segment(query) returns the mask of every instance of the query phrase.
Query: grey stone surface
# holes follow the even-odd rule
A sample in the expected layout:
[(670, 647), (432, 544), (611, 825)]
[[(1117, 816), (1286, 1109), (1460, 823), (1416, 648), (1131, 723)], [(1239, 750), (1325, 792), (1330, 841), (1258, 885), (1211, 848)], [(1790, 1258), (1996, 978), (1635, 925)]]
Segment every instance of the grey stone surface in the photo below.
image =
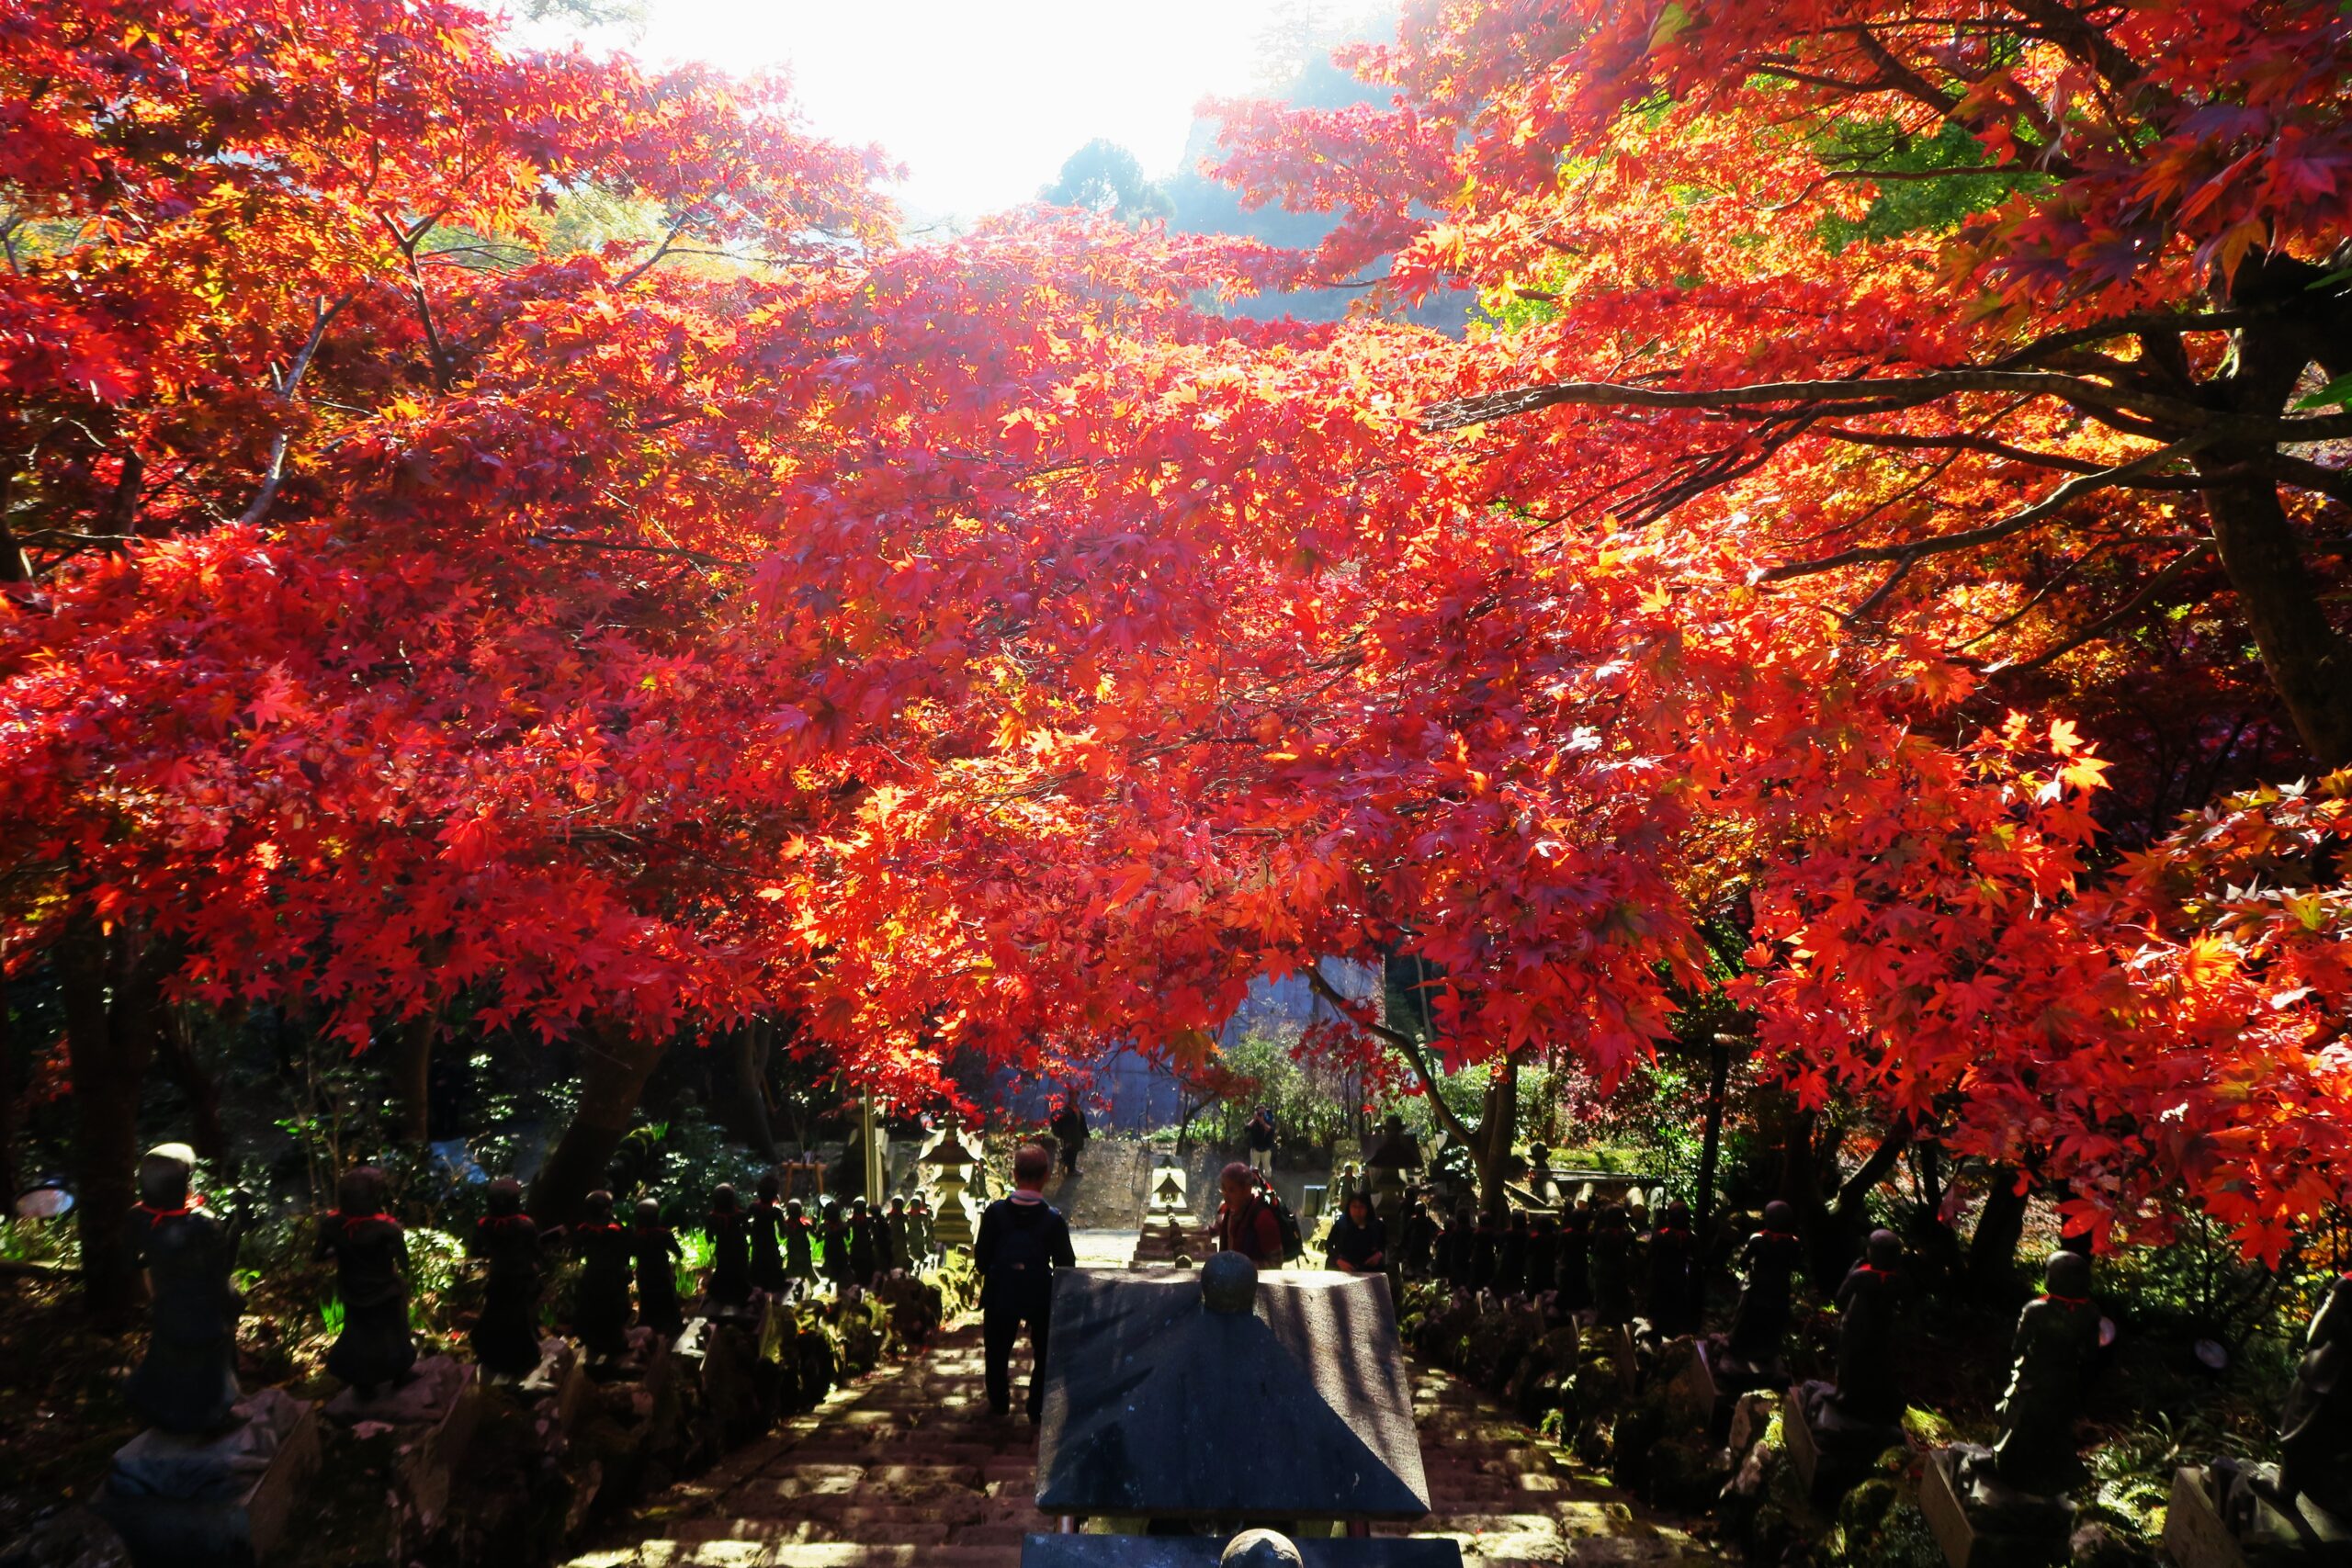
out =
[(1250, 1312), (1205, 1311), (1199, 1278), (1187, 1274), (1077, 1271), (1057, 1275), (1039, 1450), (1037, 1504), (1046, 1513), (1240, 1519), (1420, 1518), (1430, 1506), (1391, 1299), (1385, 1276), (1287, 1271), (1261, 1276)]
[[(1022, 1568), (1218, 1568), (1227, 1544), (1223, 1537), (1131, 1537), (1088, 1535), (1032, 1535), (1025, 1538), (1021, 1559)], [(1302, 1539), (1295, 1541), (1304, 1568), (1460, 1568), (1464, 1561), (1459, 1544), (1452, 1540), (1377, 1539)]]
[(303, 1488), (319, 1463), (320, 1445), (311, 1406), (275, 1388), (262, 1390), (235, 1406), (233, 1426), (207, 1438), (149, 1430), (120, 1449), (96, 1503), (97, 1511), (118, 1530), (136, 1563), (187, 1565), (265, 1560), (282, 1538)]

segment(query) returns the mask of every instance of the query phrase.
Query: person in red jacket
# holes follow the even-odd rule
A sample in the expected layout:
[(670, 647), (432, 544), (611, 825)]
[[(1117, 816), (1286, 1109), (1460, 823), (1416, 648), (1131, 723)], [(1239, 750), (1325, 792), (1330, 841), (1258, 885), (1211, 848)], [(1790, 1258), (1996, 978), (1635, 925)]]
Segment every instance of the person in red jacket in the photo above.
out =
[(1279, 1269), (1284, 1262), (1280, 1222), (1273, 1206), (1264, 1195), (1259, 1172), (1245, 1162), (1233, 1162), (1225, 1168), (1220, 1178), (1221, 1204), (1215, 1231), (1219, 1250), (1241, 1253), (1261, 1269)]

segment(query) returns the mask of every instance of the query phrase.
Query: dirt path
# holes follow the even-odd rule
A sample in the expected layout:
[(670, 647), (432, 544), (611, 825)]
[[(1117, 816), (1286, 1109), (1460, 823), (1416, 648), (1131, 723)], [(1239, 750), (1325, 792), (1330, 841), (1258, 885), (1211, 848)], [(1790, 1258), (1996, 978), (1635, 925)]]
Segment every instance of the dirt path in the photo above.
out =
[[(986, 1412), (978, 1325), (969, 1323), (947, 1333), (925, 1357), (880, 1372), (671, 1493), (638, 1516), (639, 1542), (575, 1558), (575, 1568), (1017, 1568), (1023, 1534), (1053, 1528), (1034, 1507), (1035, 1443), (1026, 1420), (998, 1421)], [(1442, 1371), (1416, 1370), (1416, 1408), (1435, 1513), (1417, 1527), (1385, 1532), (1460, 1539), (1470, 1568), (1571, 1563), (1715, 1565), (1716, 1560), (1686, 1535), (1628, 1506), (1612, 1489), (1574, 1472), (1565, 1455), (1510, 1420), (1475, 1388)]]

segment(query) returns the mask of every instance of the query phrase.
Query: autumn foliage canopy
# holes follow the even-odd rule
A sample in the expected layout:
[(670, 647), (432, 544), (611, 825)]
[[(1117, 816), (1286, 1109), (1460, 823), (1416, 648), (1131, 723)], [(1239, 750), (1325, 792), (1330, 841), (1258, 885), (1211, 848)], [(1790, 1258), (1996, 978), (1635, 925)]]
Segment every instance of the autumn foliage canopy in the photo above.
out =
[[(673, 1037), (783, 1014), (860, 1081), (920, 1097), (959, 1052), (1021, 1065), (1125, 1036), (1187, 1053), (1262, 973), (1413, 953), (1449, 1065), (1575, 1054), (1608, 1081), (1652, 1051), (1695, 994), (1727, 987), (1774, 1070), (2051, 1184), (2094, 1233), (2199, 1204), (2268, 1256), (2352, 1179), (2352, 660), (2342, 596), (2352, 367), (2352, 27), (2332, 8), (2255, 0), (1422, 4), (1350, 61), (1381, 101), (1335, 111), (1226, 105), (1226, 173), (1257, 198), (1338, 215), (1315, 254), (1029, 210), (944, 244), (898, 241), (882, 157), (807, 136), (780, 84), (514, 49), (490, 18), (441, 2), (0, 5), (0, 949), (13, 972), (101, 947), (188, 1001), (309, 1009), (356, 1050), (418, 1018), (499, 1035)], [(1228, 319), (1219, 298), (1369, 272), (1382, 283), (1337, 326)], [(1466, 337), (1396, 322), (1383, 303), (1476, 290)]]

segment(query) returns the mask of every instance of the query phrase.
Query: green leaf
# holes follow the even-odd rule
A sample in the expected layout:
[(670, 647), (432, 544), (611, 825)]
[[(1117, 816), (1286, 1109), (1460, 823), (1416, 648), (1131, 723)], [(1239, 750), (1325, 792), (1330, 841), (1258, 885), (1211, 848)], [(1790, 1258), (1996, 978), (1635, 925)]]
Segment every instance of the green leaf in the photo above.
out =
[(2352, 372), (2334, 379), (2318, 391), (2297, 401), (2294, 407), (2299, 410), (2309, 410), (2344, 406), (2352, 402)]

